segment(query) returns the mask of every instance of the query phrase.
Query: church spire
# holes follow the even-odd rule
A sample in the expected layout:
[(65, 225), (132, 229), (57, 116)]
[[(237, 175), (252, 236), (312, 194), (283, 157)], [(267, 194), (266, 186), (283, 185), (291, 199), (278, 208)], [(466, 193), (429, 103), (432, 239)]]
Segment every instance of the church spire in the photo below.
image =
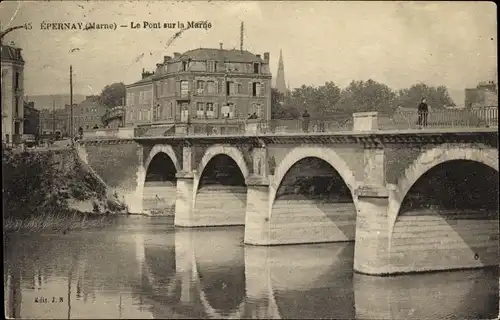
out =
[(276, 89), (281, 93), (286, 94), (287, 90), (285, 81), (284, 66), (282, 54), (282, 50), (280, 48), (280, 53), (278, 67), (276, 82)]

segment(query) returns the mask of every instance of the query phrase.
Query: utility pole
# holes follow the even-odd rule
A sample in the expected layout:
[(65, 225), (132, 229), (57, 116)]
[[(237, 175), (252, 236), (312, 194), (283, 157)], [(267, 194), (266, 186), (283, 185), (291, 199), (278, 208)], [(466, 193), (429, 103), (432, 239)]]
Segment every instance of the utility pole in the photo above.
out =
[(244, 33), (244, 24), (242, 20), (241, 24), (240, 33), (240, 51), (243, 51), (243, 41), (244, 35), (243, 37)]
[(72, 65), (70, 65), (70, 132), (71, 144), (73, 147), (74, 143), (74, 139), (73, 116), (73, 87), (72, 76), (73, 72)]
[(56, 121), (55, 108), (55, 100), (53, 97), (53, 110), (52, 108), (53, 114), (53, 134), (55, 138), (56, 125)]

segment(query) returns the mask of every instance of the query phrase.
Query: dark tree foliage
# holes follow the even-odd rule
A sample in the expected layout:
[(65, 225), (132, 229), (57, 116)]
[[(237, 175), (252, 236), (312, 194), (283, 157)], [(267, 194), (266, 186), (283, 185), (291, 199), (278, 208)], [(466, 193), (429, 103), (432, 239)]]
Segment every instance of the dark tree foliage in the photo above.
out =
[(110, 108), (112, 107), (119, 106), (123, 105), (125, 100), (125, 93), (126, 91), (124, 83), (120, 82), (121, 83), (114, 83), (110, 85), (105, 86), (102, 91), (100, 97), (101, 103)]

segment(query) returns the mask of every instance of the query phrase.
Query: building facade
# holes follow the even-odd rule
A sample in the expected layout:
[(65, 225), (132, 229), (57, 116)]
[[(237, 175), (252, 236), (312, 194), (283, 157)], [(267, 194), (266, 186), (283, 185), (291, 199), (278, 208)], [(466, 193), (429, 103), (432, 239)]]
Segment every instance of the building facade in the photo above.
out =
[(488, 81), (479, 83), (476, 88), (471, 88), (465, 89), (465, 107), (468, 108), (493, 107), (498, 107), (498, 84), (494, 81)]
[(33, 135), (37, 137), (41, 134), (40, 126), (40, 111), (36, 109), (33, 102), (24, 102), (24, 114), (23, 133)]
[(271, 118), (271, 73), (269, 67), (269, 53), (264, 53), (263, 58), (247, 51), (233, 50), (224, 50), (221, 45), (220, 49), (209, 49), (203, 48), (191, 50), (181, 54), (175, 52), (173, 57), (165, 56), (163, 62), (157, 65), (154, 73), (143, 72), (143, 76), (140, 81), (128, 86), (126, 92), (127, 98), (125, 118), (125, 122), (127, 126), (149, 123), (153, 124), (187, 122), (198, 123), (226, 123), (232, 120), (248, 119), (251, 114), (258, 119), (267, 120)]
[[(103, 127), (102, 119), (107, 109), (106, 105), (101, 104), (97, 96), (87, 96), (84, 101), (74, 106), (73, 111), (73, 131), (76, 135), (80, 127), (85, 131), (93, 130), (94, 129)], [(71, 114), (70, 105), (65, 105), (65, 112), (69, 115)]]
[(62, 109), (55, 109), (54, 111), (46, 109), (42, 109), (40, 112), (40, 121), (41, 133), (43, 136), (50, 135), (58, 133), (60, 136), (65, 137), (69, 136), (69, 115), (66, 108)]
[(1, 44), (1, 100), (2, 122), (2, 142), (9, 145), (21, 143), (21, 137), (23, 133), (24, 105), (23, 99), (24, 93), (24, 67), (25, 63), (21, 53), (22, 49), (7, 45)]

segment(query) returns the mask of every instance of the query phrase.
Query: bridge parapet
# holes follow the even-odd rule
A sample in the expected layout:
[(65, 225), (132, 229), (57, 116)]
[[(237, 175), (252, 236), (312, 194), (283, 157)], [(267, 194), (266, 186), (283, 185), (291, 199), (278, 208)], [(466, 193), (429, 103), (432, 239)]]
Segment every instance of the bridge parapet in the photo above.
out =
[(154, 127), (145, 127), (135, 130), (135, 137), (170, 136), (182, 137), (186, 136), (199, 137), (222, 136), (247, 136), (300, 134), (311, 135), (325, 133), (390, 131), (397, 130), (417, 130), (421, 132), (429, 132), (441, 129), (454, 129), (461, 130), (498, 127), (498, 107), (481, 108), (457, 110), (443, 109), (434, 110), (421, 115), (423, 123), (419, 126), (419, 116), (417, 110), (398, 110), (389, 115), (376, 112), (365, 112), (355, 113), (351, 116), (343, 116), (332, 119), (292, 119), (288, 120), (282, 119), (275, 119), (267, 121), (250, 119), (246, 120), (240, 119), (217, 119), (211, 122), (194, 121), (190, 123), (171, 123), (168, 128), (175, 126), (175, 130), (166, 130), (154, 133)]

